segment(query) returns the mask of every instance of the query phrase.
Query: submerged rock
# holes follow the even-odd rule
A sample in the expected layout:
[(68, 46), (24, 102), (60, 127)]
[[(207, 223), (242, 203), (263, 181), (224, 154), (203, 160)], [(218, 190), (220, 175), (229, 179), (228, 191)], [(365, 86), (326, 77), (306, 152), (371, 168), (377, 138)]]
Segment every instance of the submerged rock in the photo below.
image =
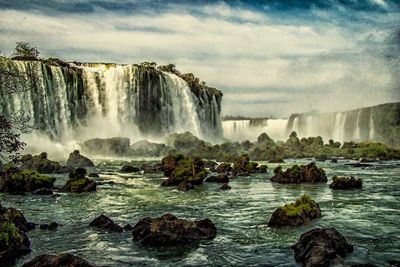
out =
[(84, 156), (80, 154), (79, 150), (75, 150), (74, 152), (70, 154), (66, 164), (67, 167), (75, 168), (79, 168), (94, 167), (95, 165), (91, 160)]
[(73, 192), (77, 193), (86, 192), (96, 191), (97, 184), (96, 182), (85, 177), (86, 173), (86, 169), (80, 168), (78, 168), (71, 172), (70, 171), (69, 178), (64, 186), (63, 185), (62, 191)]
[(148, 165), (150, 164), (143, 164), (141, 167), (141, 168), (144, 172), (145, 173), (159, 173), (163, 171), (163, 169), (162, 164)]
[(37, 171), (31, 170), (20, 170), (10, 165), (6, 165), (3, 169), (3, 172), (0, 173), (0, 192), (5, 192), (15, 194), (22, 194), (28, 192), (32, 192), (36, 190), (44, 188), (47, 189), (52, 189), (55, 181), (55, 178), (50, 177), (39, 174)]
[(333, 180), (329, 187), (333, 189), (355, 189), (362, 188), (362, 179), (360, 178), (356, 178), (352, 176), (350, 177), (341, 177), (335, 176), (331, 179)]
[(70, 172), (71, 168), (64, 166), (60, 165), (60, 163), (53, 161), (49, 160), (46, 152), (42, 152), (41, 154), (33, 156), (30, 154), (23, 155), (21, 158), (21, 164), (20, 169), (23, 170), (34, 170), (44, 174), (61, 173), (65, 173)]
[(57, 229), (59, 225), (57, 224), (59, 223), (53, 222), (52, 222), (48, 224), (42, 224), (38, 227), (42, 230), (53, 230)]
[(138, 242), (143, 245), (154, 246), (170, 246), (190, 244), (202, 240), (216, 238), (217, 230), (212, 220), (206, 219), (195, 221), (191, 221), (183, 219), (179, 219), (175, 216), (171, 214), (166, 214), (160, 217), (154, 218), (147, 217), (140, 220), (135, 225), (132, 230), (133, 240)]
[(140, 168), (132, 166), (133, 165), (125, 165), (121, 168), (120, 172), (125, 173), (131, 173), (140, 172), (141, 170)]
[(190, 189), (194, 189), (194, 187), (191, 183), (185, 182), (183, 182), (179, 184), (178, 189), (180, 191), (189, 191)]
[(343, 235), (338, 232), (335, 228), (315, 228), (301, 235), (299, 241), (294, 245), (292, 247), (296, 261), (302, 263), (304, 267), (330, 266), (335, 263), (342, 261), (344, 257), (351, 253), (354, 249), (352, 245), (347, 242)]
[(221, 175), (216, 175), (207, 177), (205, 181), (206, 182), (223, 183), (229, 183), (229, 178), (227, 174), (219, 174)]
[(114, 222), (109, 218), (103, 214), (93, 220), (89, 225), (89, 226), (98, 228), (112, 232), (123, 232), (123, 228)]
[(38, 189), (37, 189), (33, 191), (32, 192), (33, 195), (51, 195), (53, 194), (53, 190), (48, 188), (40, 188)]
[(273, 227), (298, 226), (306, 224), (314, 220), (322, 217), (321, 211), (319, 206), (310, 196), (304, 195), (294, 203), (288, 204), (282, 207), (277, 208), (273, 213), (268, 223), (268, 226)]
[(25, 267), (95, 267), (95, 266), (87, 262), (87, 261), (80, 257), (69, 253), (62, 253), (64, 254), (56, 255), (41, 255), (36, 257), (32, 260), (23, 264), (22, 266)]
[(231, 189), (231, 186), (230, 186), (226, 183), (224, 184), (219, 188), (223, 190), (227, 190)]
[(317, 167), (314, 162), (304, 165), (295, 165), (283, 172), (281, 166), (278, 166), (274, 171), (274, 176), (269, 179), (273, 182), (284, 183), (292, 183), (296, 184), (301, 183), (313, 183), (322, 182), (327, 183), (327, 178), (325, 172), (322, 168)]

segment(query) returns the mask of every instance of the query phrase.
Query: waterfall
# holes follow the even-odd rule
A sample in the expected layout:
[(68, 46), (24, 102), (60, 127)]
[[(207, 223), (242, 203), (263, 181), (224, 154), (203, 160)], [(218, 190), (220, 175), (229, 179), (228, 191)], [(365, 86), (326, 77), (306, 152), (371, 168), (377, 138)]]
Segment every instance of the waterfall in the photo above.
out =
[(333, 136), (332, 135), (333, 140), (337, 141), (342, 142), (344, 141), (345, 133), (345, 126), (347, 115), (346, 113), (338, 112), (340, 113), (336, 113), (335, 120)]
[[(22, 73), (28, 68), (33, 70), (31, 90), (6, 96), (0, 99), (0, 112), (4, 114), (12, 114), (22, 109), (31, 116), (31, 124), (37, 128), (37, 132), (57, 141), (84, 140), (95, 137), (104, 138), (119, 136), (133, 139), (150, 138), (160, 138), (172, 133), (188, 131), (201, 138), (214, 141), (222, 136), (222, 127), (220, 117), (222, 95), (218, 90), (205, 87), (192, 89), (186, 81), (174, 74), (160, 71), (154, 68), (139, 65), (95, 64), (70, 64), (66, 66), (54, 65), (39, 61), (28, 61), (6, 60), (6, 66), (11, 71)], [(17, 86), (23, 82), (11, 77), (9, 82)]]
[(287, 140), (286, 132), (288, 120), (286, 119), (248, 119), (246, 120), (227, 120), (222, 122), (224, 137), (234, 141), (242, 141), (247, 140), (252, 141), (256, 141), (258, 136), (264, 132), (268, 134), (269, 136), (275, 140)]

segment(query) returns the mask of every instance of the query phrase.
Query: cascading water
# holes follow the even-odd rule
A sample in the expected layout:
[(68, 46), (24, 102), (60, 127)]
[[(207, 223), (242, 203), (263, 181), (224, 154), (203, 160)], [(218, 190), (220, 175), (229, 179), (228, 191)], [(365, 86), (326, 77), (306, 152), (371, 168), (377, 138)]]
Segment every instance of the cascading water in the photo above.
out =
[[(71, 64), (66, 66), (54, 65), (38, 61), (28, 61), (6, 60), (7, 69), (21, 74), (29, 68), (33, 74), (31, 90), (3, 97), (0, 101), (0, 112), (4, 114), (12, 114), (22, 109), (31, 116), (31, 124), (37, 128), (37, 133), (51, 138), (56, 141), (83, 140), (96, 137), (105, 138), (119, 136), (132, 138), (132, 140), (144, 138), (159, 138), (172, 133), (188, 131), (201, 138), (209, 140), (216, 140), (222, 136), (222, 128), (220, 118), (221, 102), (222, 94), (214, 89), (192, 89), (186, 81), (174, 74), (160, 71), (154, 68), (140, 65), (92, 64)], [(8, 82), (16, 86), (23, 82), (11, 78)]]

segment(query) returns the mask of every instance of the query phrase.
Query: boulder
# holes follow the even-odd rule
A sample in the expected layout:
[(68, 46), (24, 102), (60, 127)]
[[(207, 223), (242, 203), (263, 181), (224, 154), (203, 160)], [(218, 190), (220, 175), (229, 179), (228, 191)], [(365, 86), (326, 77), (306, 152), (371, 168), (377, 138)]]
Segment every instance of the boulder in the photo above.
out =
[(141, 167), (141, 168), (144, 172), (145, 173), (158, 173), (163, 172), (163, 169), (162, 164), (148, 165), (150, 164), (143, 164)]
[(22, 212), (14, 208), (2, 208), (0, 211), (0, 222), (10, 222), (23, 232), (27, 232), (31, 230), (35, 229), (36, 225), (34, 223), (27, 221)]
[[(259, 170), (258, 163), (254, 162), (250, 162), (250, 160), (249, 155), (245, 154), (243, 154), (234, 161), (233, 170), (233, 172), (239, 174), (237, 175), (248, 176), (252, 173), (256, 173), (260, 171)], [(263, 171), (265, 171), (265, 167), (263, 167)]]
[(229, 178), (227, 174), (219, 174), (221, 175), (216, 175), (210, 176), (206, 178), (205, 182), (224, 183), (229, 183)]
[(56, 178), (45, 176), (40, 174), (36, 171), (32, 170), (20, 170), (10, 165), (4, 166), (4, 168), (0, 178), (0, 192), (5, 192), (13, 194), (22, 194), (28, 192), (32, 192), (36, 190), (44, 188), (47, 189), (52, 189)]
[(125, 173), (133, 173), (140, 172), (141, 170), (140, 168), (132, 166), (133, 165), (125, 165), (121, 168), (120, 172)]
[(103, 214), (93, 220), (89, 225), (89, 226), (99, 228), (107, 231), (114, 232), (123, 232), (123, 228), (114, 222), (109, 218)]
[(304, 195), (294, 203), (288, 204), (282, 207), (277, 208), (273, 213), (268, 223), (268, 226), (273, 227), (279, 227), (290, 226), (295, 227), (307, 224), (313, 220), (317, 219), (322, 217), (321, 211), (319, 206), (310, 196)]
[[(170, 157), (173, 159), (166, 161), (163, 158), (163, 163), (168, 162), (172, 164), (163, 164), (164, 167), (168, 165), (168, 168), (164, 168), (164, 173), (170, 174), (167, 180), (163, 181), (162, 186), (177, 186), (183, 182), (187, 182), (193, 185), (198, 185), (202, 184), (207, 175), (207, 171), (205, 170), (203, 161), (198, 158), (188, 158), (182, 157), (177, 160), (177, 157)], [(172, 166), (176, 167), (172, 170)]]
[(178, 165), (178, 161), (179, 161), (184, 158), (183, 157), (182, 155), (169, 155), (163, 158), (162, 159), (162, 163), (161, 161), (163, 171), (165, 176), (168, 177), (170, 176), (177, 166)]
[(82, 150), (86, 153), (94, 155), (113, 156), (119, 156), (128, 155), (131, 153), (130, 146), (130, 139), (117, 137), (116, 138), (102, 139), (96, 138), (85, 141), (82, 145)]
[(327, 183), (327, 178), (323, 169), (316, 166), (314, 162), (307, 165), (295, 165), (283, 172), (281, 166), (278, 166), (274, 171), (274, 176), (269, 179), (273, 182), (284, 183), (291, 183), (295, 184), (304, 183), (313, 183), (322, 182)]
[(72, 168), (79, 168), (94, 167), (95, 165), (91, 160), (84, 156), (80, 154), (79, 150), (75, 150), (72, 154), (71, 152), (67, 161), (66, 166)]
[(14, 223), (7, 221), (3, 220), (2, 222), (0, 219), (0, 265), (4, 264), (4, 266), (10, 265), (11, 266), (14, 260), (26, 254), (30, 253), (30, 242), (26, 234), (17, 227)]
[(301, 263), (305, 267), (330, 266), (340, 261), (354, 250), (353, 246), (346, 241), (345, 237), (334, 228), (315, 228), (301, 235), (299, 241), (294, 245), (292, 247), (296, 261)]
[(356, 178), (352, 176), (350, 177), (341, 177), (335, 176), (332, 178), (332, 182), (329, 187), (333, 189), (357, 189), (362, 188), (362, 179), (360, 178)]
[(95, 266), (87, 262), (87, 261), (80, 257), (69, 253), (62, 253), (64, 254), (56, 255), (41, 255), (36, 257), (32, 260), (23, 264), (22, 266), (25, 267), (95, 267)]
[(33, 191), (32, 192), (33, 195), (51, 195), (53, 194), (53, 190), (48, 188), (40, 188), (38, 189), (37, 189)]
[(49, 160), (46, 152), (42, 152), (41, 154), (33, 156), (30, 154), (23, 155), (21, 158), (21, 164), (20, 169), (23, 170), (34, 170), (40, 173), (44, 174), (61, 173), (65, 173), (70, 172), (71, 168), (64, 166), (60, 165), (60, 163), (53, 161)]
[(66, 183), (61, 190), (67, 192), (73, 192), (77, 193), (86, 192), (96, 191), (97, 184), (96, 182), (85, 177), (86, 173), (86, 169), (81, 168), (77, 168), (69, 174), (69, 178)]
[(187, 182), (181, 182), (178, 186), (178, 190), (181, 191), (189, 191), (190, 189), (194, 189), (194, 187), (191, 183)]
[(219, 188), (223, 190), (227, 190), (231, 189), (231, 186), (230, 186), (226, 183), (224, 184)]
[(166, 214), (160, 217), (154, 218), (147, 217), (140, 220), (135, 225), (132, 230), (133, 240), (138, 242), (143, 245), (152, 246), (166, 246), (185, 245), (202, 240), (208, 239), (208, 241), (216, 237), (217, 230), (212, 220), (206, 219), (195, 221), (191, 221), (183, 219), (179, 219), (175, 216), (171, 214)]
[(216, 168), (216, 172), (221, 173), (226, 173), (232, 171), (232, 167), (230, 163), (222, 162), (224, 163), (219, 164)]

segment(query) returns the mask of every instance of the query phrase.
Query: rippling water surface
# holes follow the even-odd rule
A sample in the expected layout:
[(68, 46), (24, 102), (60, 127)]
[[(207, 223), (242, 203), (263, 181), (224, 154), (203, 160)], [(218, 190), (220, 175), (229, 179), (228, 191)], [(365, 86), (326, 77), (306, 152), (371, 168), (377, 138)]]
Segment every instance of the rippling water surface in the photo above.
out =
[[(315, 227), (336, 227), (355, 247), (355, 252), (345, 259), (348, 263), (371, 263), (384, 267), (389, 260), (400, 259), (400, 162), (374, 163), (372, 167), (364, 168), (355, 168), (345, 165), (346, 160), (338, 163), (320, 162), (316, 163), (325, 169), (329, 179), (328, 184), (312, 185), (283, 185), (270, 183), (269, 179), (276, 164), (269, 164), (269, 172), (248, 177), (238, 177), (230, 182), (232, 189), (225, 191), (219, 189), (220, 184), (209, 183), (188, 192), (180, 192), (175, 189), (158, 186), (164, 178), (161, 174), (122, 174), (117, 172), (125, 162), (114, 160), (97, 160), (97, 164), (101, 174), (97, 181), (111, 181), (115, 183), (100, 185), (96, 193), (74, 194), (62, 194), (58, 197), (38, 196), (12, 196), (0, 194), (0, 198), (3, 206), (11, 206), (22, 210), (29, 221), (39, 223), (55, 221), (62, 225), (55, 231), (32, 230), (28, 235), (31, 241), (32, 253), (18, 261), (19, 265), (35, 256), (46, 253), (72, 252), (99, 266), (138, 266), (151, 265), (162, 266), (166, 265), (195, 266), (205, 265), (268, 266), (297, 266), (290, 246), (294, 244), (302, 233)], [(90, 228), (88, 225), (91, 220), (103, 213), (122, 225), (129, 223), (134, 224), (141, 218), (149, 216), (159, 216), (168, 212), (187, 219), (210, 218), (217, 225), (218, 235), (214, 240), (204, 242), (192, 247), (168, 249), (154, 249), (144, 248), (134, 243), (130, 232), (118, 233), (107, 233)], [(311, 195), (321, 206), (323, 217), (311, 224), (300, 228), (274, 229), (267, 227), (267, 221), (276, 207), (293, 201), (304, 193)], [(355, 175), (363, 178), (363, 190), (347, 191), (331, 190), (328, 185), (333, 175)], [(283, 166), (310, 162), (306, 160), (289, 160)], [(67, 177), (61, 174), (57, 179), (56, 185), (61, 186), (65, 183)]]

